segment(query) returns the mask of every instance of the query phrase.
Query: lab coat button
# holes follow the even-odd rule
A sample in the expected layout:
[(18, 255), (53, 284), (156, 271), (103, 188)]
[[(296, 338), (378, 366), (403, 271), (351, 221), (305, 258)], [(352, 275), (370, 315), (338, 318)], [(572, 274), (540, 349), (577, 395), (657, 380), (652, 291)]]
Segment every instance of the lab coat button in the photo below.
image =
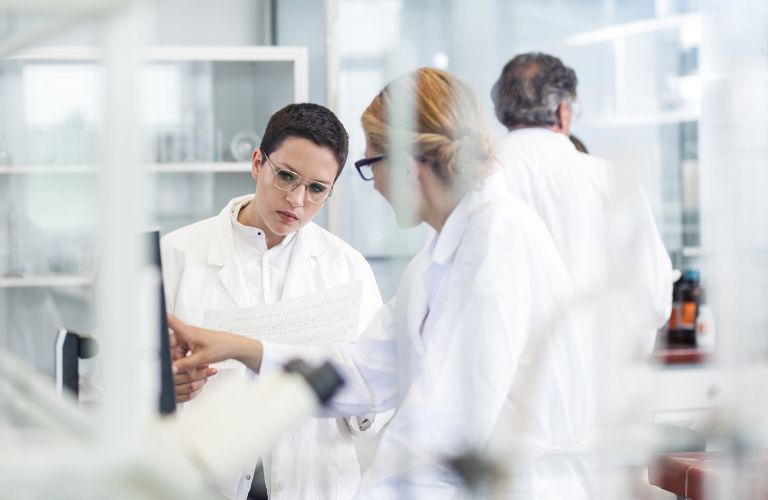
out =
[(275, 486), (275, 491), (278, 492), (279, 492), (285, 489), (286, 485), (285, 481), (278, 481)]
[(246, 474), (245, 479), (250, 481), (251, 479), (251, 475), (247, 475)]

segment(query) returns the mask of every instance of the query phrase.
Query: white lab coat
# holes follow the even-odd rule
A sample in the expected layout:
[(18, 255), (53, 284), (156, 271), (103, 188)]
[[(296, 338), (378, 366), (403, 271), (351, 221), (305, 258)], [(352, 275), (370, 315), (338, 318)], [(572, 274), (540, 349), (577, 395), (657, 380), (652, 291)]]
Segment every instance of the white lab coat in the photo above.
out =
[[(249, 307), (250, 295), (236, 255), (231, 219), (232, 207), (248, 197), (241, 197), (233, 200), (216, 216), (169, 233), (161, 240), (163, 271), (168, 310), (187, 323), (202, 326), (205, 311)], [(378, 431), (387, 419), (378, 417), (372, 427), (362, 432), (353, 419), (309, 418), (299, 428), (282, 437), (265, 461), (265, 474), (271, 498), (344, 499), (351, 497), (360, 482), (360, 472), (355, 449), (349, 434), (368, 436)], [(284, 285), (282, 299), (294, 298), (359, 280), (363, 281), (359, 327), (360, 332), (383, 303), (372, 270), (362, 255), (341, 240), (310, 221), (298, 231)], [(260, 457), (254, 456), (254, 464), (245, 464), (233, 497), (241, 499), (247, 496), (255, 461)]]
[[(363, 478), (358, 497), (380, 499), (419, 498), (444, 499), (461, 495), (460, 479), (445, 464), (445, 459), (487, 446), (493, 431), (513, 429), (523, 442), (509, 488), (503, 498), (546, 499), (587, 499), (589, 475), (557, 453), (574, 449), (592, 436), (592, 396), (590, 389), (591, 350), (566, 312), (559, 307), (570, 295), (570, 282), (545, 226), (527, 205), (504, 192), (503, 179), (496, 175), (486, 180), (483, 189), (468, 193), (450, 215), (440, 234), (407, 266), (395, 297), (382, 309), (356, 343), (323, 351), (342, 371), (348, 383), (331, 401), (330, 413), (342, 415), (399, 407), (384, 435), (372, 465)], [(274, 370), (285, 359), (298, 353), (295, 348), (265, 343), (262, 372)], [(549, 339), (539, 355), (536, 350), (544, 339)], [(545, 452), (554, 452), (554, 456), (545, 459)]]
[(510, 191), (532, 207), (545, 223), (572, 279), (575, 293), (573, 305), (580, 315), (580, 324), (597, 339), (594, 356), (600, 362), (595, 366), (594, 383), (598, 405), (596, 409), (600, 424), (605, 426), (626, 425), (628, 418), (642, 418), (638, 410), (653, 390), (647, 358), (653, 347), (657, 330), (669, 318), (672, 296), (672, 271), (670, 259), (657, 229), (644, 189), (630, 173), (599, 158), (579, 152), (565, 135), (543, 128), (524, 128), (510, 132), (498, 141), (496, 152)]
[(510, 132), (498, 141), (496, 152), (506, 178), (509, 191), (531, 206), (545, 223), (571, 277), (577, 297), (588, 297), (605, 292), (615, 295), (618, 289), (627, 300), (628, 306), (624, 312), (631, 320), (633, 327), (653, 331), (664, 324), (669, 316), (671, 302), (672, 272), (670, 259), (659, 234), (644, 190), (631, 176), (598, 157), (579, 152), (565, 135), (543, 128), (524, 128)]

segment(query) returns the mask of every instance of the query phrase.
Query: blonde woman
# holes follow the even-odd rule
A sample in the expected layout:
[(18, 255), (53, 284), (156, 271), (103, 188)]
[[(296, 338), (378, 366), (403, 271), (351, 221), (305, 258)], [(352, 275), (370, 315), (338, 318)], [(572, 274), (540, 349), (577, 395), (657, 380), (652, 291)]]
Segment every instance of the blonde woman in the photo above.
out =
[[(393, 207), (402, 226), (424, 222), (435, 230), (434, 239), (407, 266), (395, 297), (377, 314), (355, 344), (320, 351), (281, 346), (189, 326), (171, 318), (171, 327), (193, 353), (174, 365), (180, 370), (228, 358), (237, 359), (256, 371), (272, 371), (294, 356), (331, 358), (348, 383), (327, 408), (330, 415), (355, 415), (398, 408), (358, 492), (358, 498), (450, 498), (461, 493), (461, 480), (447, 465), (446, 459), (487, 445), (495, 428), (511, 425), (521, 435), (524, 453), (518, 457), (506, 497), (518, 492), (521, 498), (586, 498), (586, 483), (570, 461), (541, 458), (578, 445), (588, 434), (590, 420), (586, 356), (578, 335), (567, 322), (553, 320), (568, 297), (570, 284), (552, 242), (541, 221), (523, 203), (506, 195), (502, 180), (492, 172), (493, 158), (481, 111), (470, 88), (449, 74), (435, 69), (422, 69), (393, 81), (377, 95), (361, 117), (366, 139), (366, 157), (355, 164), (358, 170)], [(561, 331), (552, 336), (544, 353), (536, 352), (537, 339), (553, 325)], [(520, 387), (534, 360), (536, 364), (535, 387)], [(399, 200), (412, 200), (408, 207)]]

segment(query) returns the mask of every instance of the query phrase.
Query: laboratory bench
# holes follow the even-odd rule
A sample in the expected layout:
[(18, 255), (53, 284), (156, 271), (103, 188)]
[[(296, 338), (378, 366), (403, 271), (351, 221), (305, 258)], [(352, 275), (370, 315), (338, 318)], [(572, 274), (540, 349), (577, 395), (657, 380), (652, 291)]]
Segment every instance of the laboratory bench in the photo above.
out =
[(706, 451), (698, 452), (679, 452), (660, 455), (653, 465), (649, 468), (648, 475), (649, 483), (676, 495), (679, 499), (696, 500), (712, 500), (716, 499), (733, 500), (741, 499), (760, 500), (768, 499), (768, 450), (739, 457), (721, 452)]
[(655, 363), (663, 365), (698, 365), (706, 363), (711, 360), (713, 352), (708, 349), (704, 349), (696, 347), (678, 347), (674, 346), (656, 350), (652, 355), (652, 359)]

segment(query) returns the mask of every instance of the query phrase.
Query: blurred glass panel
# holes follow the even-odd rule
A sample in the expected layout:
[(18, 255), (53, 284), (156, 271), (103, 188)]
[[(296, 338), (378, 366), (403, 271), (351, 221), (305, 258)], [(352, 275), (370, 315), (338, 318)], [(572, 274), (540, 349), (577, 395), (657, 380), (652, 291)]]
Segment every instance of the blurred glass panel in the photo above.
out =
[(5, 307), (0, 343), (44, 373), (53, 376), (54, 342), (58, 328), (63, 327), (86, 333), (93, 330), (93, 299), (90, 287), (95, 269), (94, 253), (96, 218), (96, 170), (91, 166), (98, 151), (103, 117), (101, 69), (97, 64), (65, 61), (25, 63), (19, 60), (7, 59), (0, 63), (0, 94), (5, 110), (0, 126), (0, 189), (4, 201), (0, 206), (0, 230), (4, 236), (0, 248), (0, 294)]
[[(764, 446), (766, 404), (756, 383), (764, 383), (768, 333), (765, 311), (768, 228), (764, 221), (767, 131), (766, 126), (766, 3), (746, 0), (732, 4), (691, 0), (583, 0), (571, 2), (528, 0), (485, 2), (410, 0), (395, 2), (369, 2), (365, 10), (354, 0), (340, 0), (340, 12), (355, 12), (355, 16), (339, 16), (340, 84), (340, 113), (351, 129), (353, 160), (361, 156), (364, 143), (358, 117), (383, 85), (398, 75), (423, 65), (443, 68), (470, 82), (485, 106), (492, 112), (489, 91), (504, 64), (518, 53), (540, 50), (557, 56), (576, 70), (581, 113), (572, 128), (593, 154), (608, 159), (623, 176), (641, 181), (648, 194), (659, 229), (676, 268), (700, 270), (707, 304), (700, 321), (718, 335), (701, 346), (728, 358), (736, 372), (725, 375), (699, 364), (655, 368), (648, 377), (654, 382), (623, 397), (631, 413), (626, 421), (649, 417), (678, 428), (663, 439), (662, 448), (717, 446), (735, 447), (736, 461), (752, 452), (739, 446), (741, 438)], [(389, 213), (369, 196), (371, 191), (349, 167), (345, 177), (344, 237), (367, 253), (386, 294), (400, 276), (390, 241), (380, 234), (387, 232), (406, 241), (409, 237), (390, 226)], [(622, 447), (603, 474), (611, 496), (637, 498), (666, 498), (660, 490), (649, 487), (643, 458)], [(477, 33), (473, 40), (457, 26), (470, 22), (467, 9), (483, 10), (478, 16), (495, 15), (496, 25), (471, 24)], [(736, 498), (741, 486), (732, 481), (721, 489), (719, 498)], [(673, 433), (690, 426), (707, 434), (681, 439)], [(488, 29), (497, 35), (479, 51), (474, 44)], [(750, 414), (737, 422), (729, 411), (744, 403)], [(380, 44), (357, 42), (360, 26), (369, 26), (368, 36)], [(505, 132), (489, 112), (489, 123), (497, 136)], [(392, 26), (399, 26), (397, 42), (387, 32)], [(609, 446), (621, 447), (621, 440), (610, 435)], [(709, 420), (719, 413), (726, 423)], [(746, 471), (737, 472), (730, 478), (739, 479)], [(631, 370), (648, 368), (646, 361)], [(738, 360), (750, 360), (740, 367)]]
[[(0, 61), (0, 98), (4, 111), (0, 120), (0, 235), (0, 292), (3, 308), (0, 343), (47, 373), (52, 374), (54, 335), (62, 325), (88, 334), (94, 327), (91, 283), (98, 272), (95, 231), (98, 220), (97, 177), (102, 156), (104, 117), (103, 68), (92, 51), (79, 48), (43, 48)], [(164, 233), (218, 213), (230, 198), (255, 191), (250, 174), (250, 157), (272, 112), (296, 100), (294, 89), (295, 67), (291, 56), (269, 60), (224, 61), (195, 58), (194, 50), (186, 50), (182, 60), (153, 61), (142, 68), (139, 76), (144, 145), (142, 155), (145, 167), (157, 172), (146, 220), (160, 227)]]
[[(351, 150), (362, 149), (364, 140), (357, 124), (366, 105), (389, 79), (423, 65), (443, 67), (470, 82), (486, 107), (491, 129), (500, 134), (504, 131), (494, 118), (488, 92), (504, 63), (518, 52), (543, 51), (559, 56), (578, 73), (580, 114), (574, 124), (574, 133), (585, 141), (590, 151), (611, 161), (628, 174), (644, 182), (662, 234), (677, 267), (695, 266), (699, 238), (697, 204), (696, 122), (700, 112), (702, 87), (698, 59), (702, 33), (701, 20), (695, 2), (627, 2), (588, 0), (567, 3), (530, 1), (492, 2), (474, 5), (478, 19), (485, 20), (489, 9), (495, 9), (496, 37), (484, 51), (486, 56), (478, 60), (476, 47), (461, 29), (474, 14), (462, 2), (400, 1), (359, 2), (341, 0), (337, 27), (340, 57), (340, 113), (345, 123), (351, 123)], [(344, 236), (367, 255), (382, 258), (394, 244), (381, 235), (387, 223), (386, 207), (367, 198), (364, 207), (344, 212), (353, 214), (343, 222)], [(349, 207), (361, 207), (356, 201), (364, 188), (344, 179)], [(391, 36), (392, 29), (400, 30), (397, 41)], [(362, 209), (370, 215), (364, 219), (357, 214)], [(372, 233), (378, 235), (378, 242), (371, 239)], [(361, 33), (361, 26), (367, 26), (367, 33)], [(407, 246), (413, 253), (418, 245)]]

